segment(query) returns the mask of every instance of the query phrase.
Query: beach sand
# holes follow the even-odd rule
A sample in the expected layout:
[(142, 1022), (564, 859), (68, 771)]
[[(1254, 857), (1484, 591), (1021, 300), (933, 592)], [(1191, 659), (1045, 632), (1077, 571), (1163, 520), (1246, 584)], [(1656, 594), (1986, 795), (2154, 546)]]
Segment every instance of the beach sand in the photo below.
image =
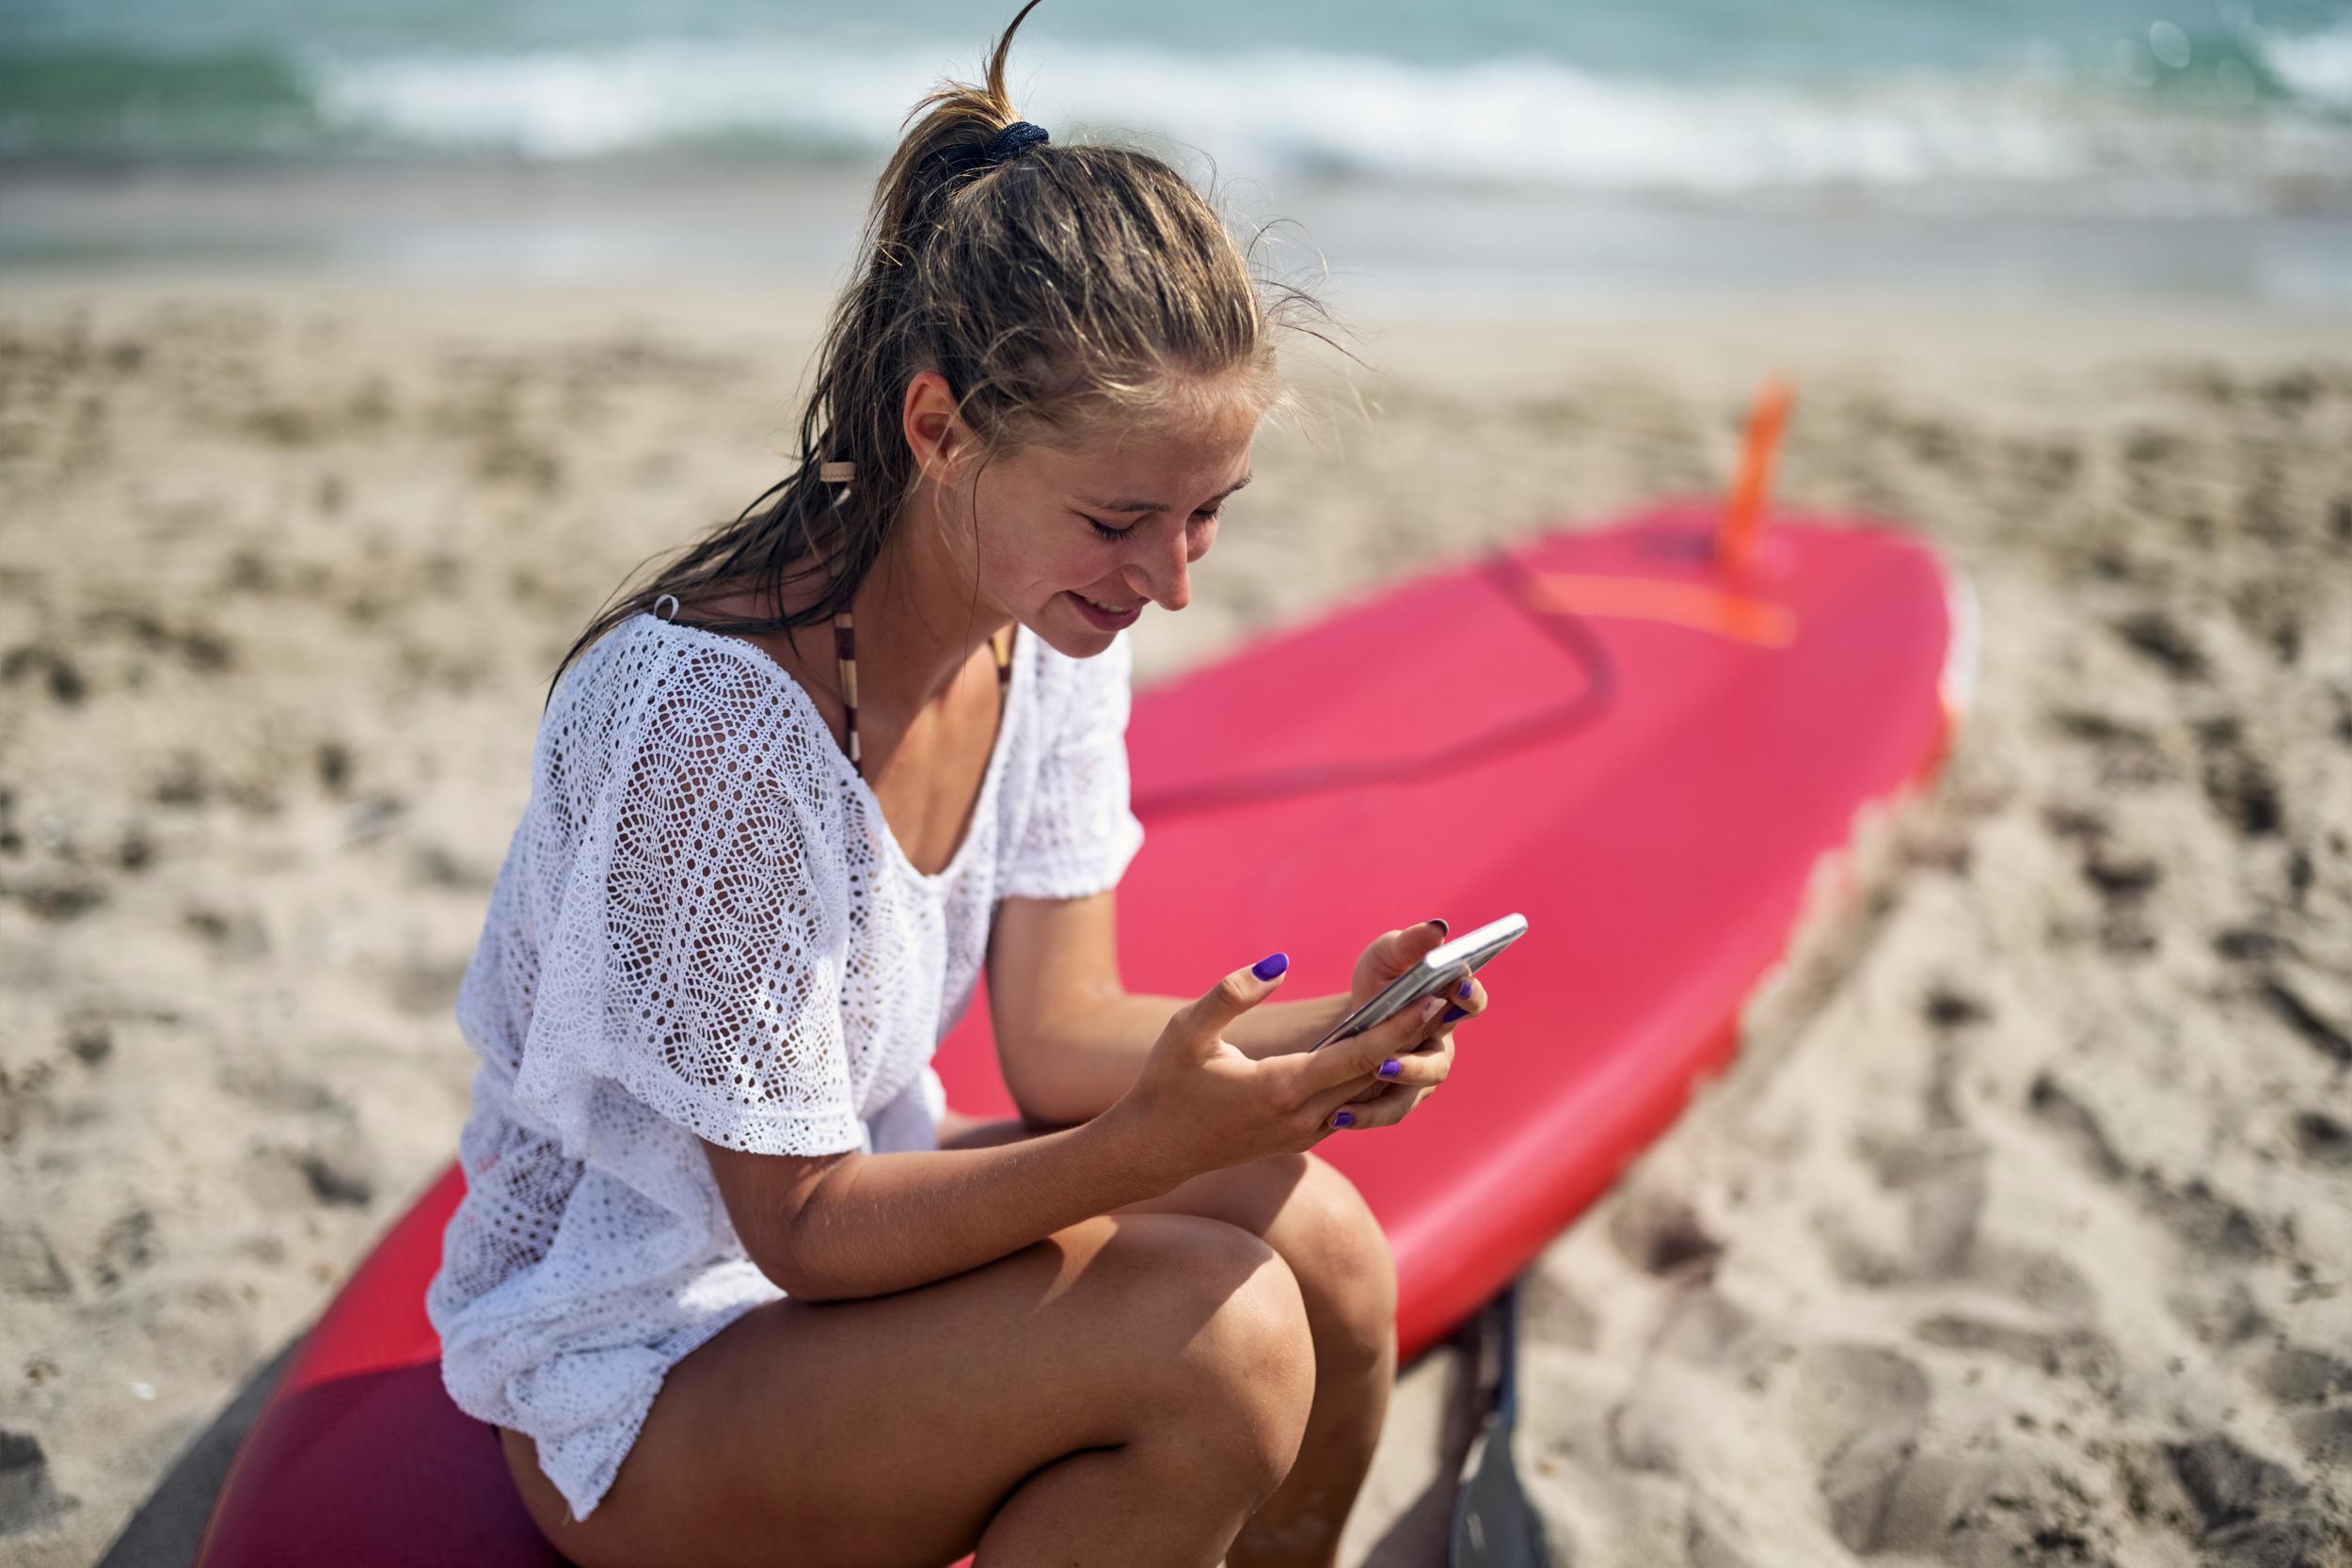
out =
[[(2347, 1564), (2352, 1555), (2352, 320), (2212, 306), (1966, 304), (1782, 295), (1633, 304), (1549, 319), (1358, 320), (1367, 369), (1342, 397), (1327, 355), (1302, 368), (1305, 416), (1270, 430), (1184, 615), (1147, 617), (1135, 633), (1142, 684), (1381, 582), (1554, 524), (1724, 484), (1756, 380), (1779, 370), (1798, 391), (1775, 488), (1785, 504), (1891, 518), (1929, 535), (1971, 577), (1983, 612), (1981, 680), (1941, 787), (1866, 833), (1850, 900), (1827, 907), (1758, 1007), (1744, 1057), (1528, 1275), (1519, 1458), (1561, 1562), (1781, 1568), (1836, 1562)], [(526, 787), (534, 728), (556, 657), (632, 569), (735, 513), (773, 481), (820, 301), (783, 290), (466, 287), (153, 274), (103, 280), (18, 275), (0, 293), (0, 1557), (24, 1566), (178, 1563), (274, 1358), (453, 1152), (472, 1071), (450, 1008)], [(1457, 1356), (1408, 1377), (1346, 1560), (1430, 1563), (1435, 1471)]]

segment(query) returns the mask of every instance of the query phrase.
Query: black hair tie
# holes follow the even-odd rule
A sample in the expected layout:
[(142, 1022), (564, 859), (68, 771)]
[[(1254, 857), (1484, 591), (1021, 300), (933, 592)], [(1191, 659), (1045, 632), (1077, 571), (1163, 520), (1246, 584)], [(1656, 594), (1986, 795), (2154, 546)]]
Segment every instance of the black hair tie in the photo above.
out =
[(987, 143), (983, 154), (983, 163), (993, 166), (1017, 157), (1032, 146), (1050, 141), (1049, 134), (1044, 128), (1024, 120), (1016, 120), (998, 130)]

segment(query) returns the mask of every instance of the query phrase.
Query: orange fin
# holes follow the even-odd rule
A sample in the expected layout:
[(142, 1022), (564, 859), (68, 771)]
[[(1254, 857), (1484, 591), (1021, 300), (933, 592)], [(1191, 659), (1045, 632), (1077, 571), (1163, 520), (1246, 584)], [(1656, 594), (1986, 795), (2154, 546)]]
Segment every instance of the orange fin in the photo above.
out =
[(1769, 376), (1760, 388), (1751, 414), (1739, 473), (1729, 496), (1716, 539), (1716, 558), (1720, 565), (1734, 573), (1744, 572), (1752, 560), (1778, 444), (1792, 397), (1790, 387), (1780, 376)]

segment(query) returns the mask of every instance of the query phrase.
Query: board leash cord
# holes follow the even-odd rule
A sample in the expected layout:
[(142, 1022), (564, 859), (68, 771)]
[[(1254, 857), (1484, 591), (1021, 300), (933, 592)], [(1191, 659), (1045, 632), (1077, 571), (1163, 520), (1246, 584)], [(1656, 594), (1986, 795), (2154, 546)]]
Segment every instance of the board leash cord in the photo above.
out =
[[(1585, 617), (1578, 614), (1548, 578), (1533, 570), (1506, 546), (1478, 560), (1474, 569), (1494, 580), (1503, 599), (1565, 650), (1583, 674), (1582, 689), (1570, 699), (1499, 722), (1453, 745), (1422, 755), (1351, 764), (1317, 764), (1225, 778), (1200, 784), (1136, 793), (1131, 806), (1139, 819), (1151, 820), (1247, 802), (1434, 776), (1462, 768), (1515, 748), (1588, 727), (1605, 715), (1616, 700), (1616, 671), (1606, 644)], [(1754, 403), (1737, 473), (1713, 532), (1699, 546), (1719, 575), (1737, 584), (1748, 577), (1761, 532), (1773, 463), (1794, 394), (1787, 381), (1775, 374), (1765, 379)]]
[(1452, 1523), (1447, 1568), (1550, 1568), (1553, 1560), (1538, 1517), (1529, 1501), (1517, 1466), (1513, 1442), (1518, 1411), (1518, 1280), (1515, 1277), (1475, 1317), (1473, 1354), (1481, 1422), (1465, 1456)]
[(1132, 807), (1138, 818), (1148, 821), (1243, 803), (1445, 774), (1529, 744), (1592, 726), (1613, 707), (1617, 690), (1616, 671), (1606, 645), (1585, 618), (1549, 601), (1541, 578), (1507, 548), (1482, 558), (1476, 569), (1497, 579), (1506, 599), (1564, 647), (1584, 674), (1583, 688), (1571, 698), (1501, 721), (1451, 745), (1420, 755), (1351, 764), (1316, 764), (1230, 777), (1196, 785), (1135, 792)]

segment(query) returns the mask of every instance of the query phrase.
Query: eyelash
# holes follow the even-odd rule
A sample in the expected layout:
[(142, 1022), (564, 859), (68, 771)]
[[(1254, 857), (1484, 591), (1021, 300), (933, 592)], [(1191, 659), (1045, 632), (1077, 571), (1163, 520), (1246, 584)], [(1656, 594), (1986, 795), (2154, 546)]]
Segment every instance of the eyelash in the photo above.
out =
[[(1098, 535), (1107, 540), (1115, 541), (1125, 537), (1140, 525), (1132, 525), (1124, 529), (1115, 529), (1108, 527), (1089, 515), (1080, 514)], [(1216, 521), (1221, 512), (1196, 514), (1195, 521)]]

